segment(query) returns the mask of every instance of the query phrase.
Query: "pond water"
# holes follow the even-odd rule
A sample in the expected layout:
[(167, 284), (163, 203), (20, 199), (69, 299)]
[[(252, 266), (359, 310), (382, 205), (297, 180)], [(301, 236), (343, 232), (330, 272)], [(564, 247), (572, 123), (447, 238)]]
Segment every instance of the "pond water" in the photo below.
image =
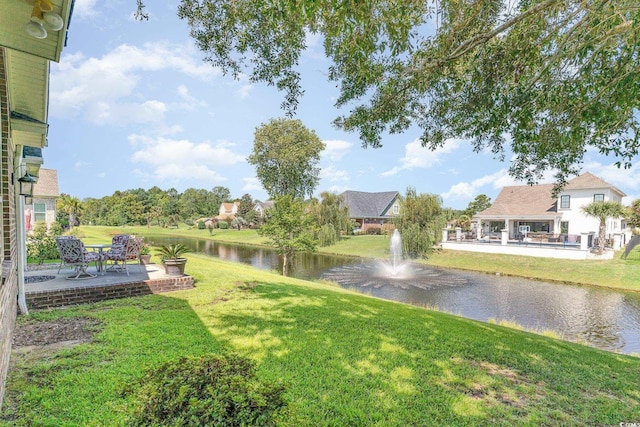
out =
[[(440, 269), (413, 263), (406, 263), (398, 270), (381, 261), (364, 261), (352, 258), (317, 254), (298, 254), (292, 269), (292, 276), (307, 279), (324, 279), (336, 282), (343, 287), (386, 299), (435, 308), (468, 318), (483, 321), (491, 319), (513, 321), (527, 329), (552, 330), (571, 340), (579, 340), (602, 349), (627, 353), (640, 353), (640, 293), (614, 290), (592, 286), (567, 285), (447, 269)], [(188, 245), (192, 250), (226, 260), (248, 264), (260, 269), (281, 271), (282, 265), (278, 255), (272, 249), (220, 243), (207, 240), (149, 237), (147, 241), (159, 244), (179, 241)]]

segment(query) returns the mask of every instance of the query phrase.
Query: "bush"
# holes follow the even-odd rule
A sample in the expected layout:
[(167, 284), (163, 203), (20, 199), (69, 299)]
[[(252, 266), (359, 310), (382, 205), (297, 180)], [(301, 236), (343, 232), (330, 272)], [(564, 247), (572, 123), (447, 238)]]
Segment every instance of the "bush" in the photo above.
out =
[(381, 228), (379, 227), (371, 227), (366, 229), (366, 234), (369, 235), (380, 235), (381, 233)]
[(54, 228), (50, 231), (47, 230), (47, 226), (45, 222), (37, 222), (34, 227), (32, 236), (28, 240), (26, 246), (28, 259), (29, 259), (41, 264), (48, 259), (58, 259), (59, 255), (55, 239), (56, 236), (53, 232), (61, 230), (59, 226)]
[(194, 225), (194, 221), (191, 219), (185, 219), (184, 222), (187, 226), (191, 226), (190, 227)]
[(392, 223), (387, 223), (383, 225), (382, 225), (381, 229), (384, 234), (390, 236), (391, 236), (396, 228), (394, 224)]
[(229, 223), (226, 221), (222, 220), (217, 222), (217, 225), (219, 229), (228, 229), (229, 227)]
[(134, 393), (134, 409), (129, 424), (135, 426), (273, 426), (277, 415), (285, 409), (286, 403), (282, 397), (284, 390), (282, 386), (261, 382), (255, 375), (255, 364), (250, 360), (237, 355), (217, 355), (213, 354), (197, 358), (185, 357), (173, 362), (168, 362), (156, 369), (148, 371), (140, 381), (140, 386)]
[(200, 220), (199, 222), (198, 220), (197, 227), (198, 229), (203, 230), (206, 228), (205, 223), (204, 221)]

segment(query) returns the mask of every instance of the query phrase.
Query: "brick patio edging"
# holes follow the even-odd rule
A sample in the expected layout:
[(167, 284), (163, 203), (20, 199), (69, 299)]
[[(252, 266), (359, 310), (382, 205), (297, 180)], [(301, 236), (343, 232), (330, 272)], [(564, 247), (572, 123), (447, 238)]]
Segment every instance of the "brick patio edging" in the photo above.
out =
[(194, 280), (192, 276), (186, 275), (185, 276), (154, 279), (145, 280), (141, 282), (135, 282), (94, 286), (80, 286), (75, 288), (29, 292), (26, 295), (27, 306), (31, 309), (42, 309), (60, 307), (85, 303), (102, 301), (112, 299), (125, 298), (194, 288)]

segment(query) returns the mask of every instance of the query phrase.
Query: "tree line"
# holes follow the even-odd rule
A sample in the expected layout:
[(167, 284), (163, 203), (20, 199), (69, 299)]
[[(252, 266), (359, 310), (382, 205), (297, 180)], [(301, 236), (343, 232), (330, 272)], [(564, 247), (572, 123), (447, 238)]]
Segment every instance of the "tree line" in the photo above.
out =
[[(213, 217), (217, 215), (221, 204), (225, 202), (233, 202), (230, 191), (227, 187), (217, 186), (211, 190), (190, 188), (181, 193), (174, 188), (163, 190), (155, 186), (147, 190), (140, 188), (121, 191), (115, 191), (112, 195), (99, 198), (86, 198), (82, 200), (68, 194), (62, 193), (57, 203), (58, 215), (57, 221), (64, 227), (75, 226), (81, 224), (114, 226), (137, 225), (177, 226), (181, 223), (191, 223), (200, 218)], [(247, 208), (252, 209), (255, 201), (246, 193), (240, 200), (241, 208)]]

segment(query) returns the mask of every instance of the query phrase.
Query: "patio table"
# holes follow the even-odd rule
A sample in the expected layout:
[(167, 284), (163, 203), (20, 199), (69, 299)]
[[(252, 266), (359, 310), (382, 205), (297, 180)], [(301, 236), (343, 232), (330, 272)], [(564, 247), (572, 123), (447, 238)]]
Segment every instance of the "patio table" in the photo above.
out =
[(85, 245), (86, 248), (90, 248), (96, 250), (99, 254), (99, 260), (97, 264), (97, 271), (103, 275), (105, 274), (104, 270), (103, 261), (103, 250), (106, 249), (113, 247), (112, 246), (111, 242), (107, 244), (91, 244)]

